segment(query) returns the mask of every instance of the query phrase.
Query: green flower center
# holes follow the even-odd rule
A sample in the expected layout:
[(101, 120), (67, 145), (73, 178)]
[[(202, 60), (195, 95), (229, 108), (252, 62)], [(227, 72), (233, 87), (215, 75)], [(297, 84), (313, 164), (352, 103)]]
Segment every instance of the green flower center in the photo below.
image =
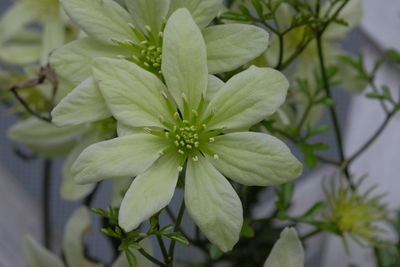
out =
[(138, 29), (133, 25), (129, 24), (129, 25), (139, 42), (134, 42), (130, 40), (124, 41), (112, 40), (116, 43), (121, 47), (133, 52), (133, 55), (129, 56), (121, 56), (122, 58), (130, 61), (155, 74), (161, 76), (162, 49), (163, 37), (164, 24), (161, 32), (154, 33), (152, 29), (148, 26), (145, 27), (145, 32)]

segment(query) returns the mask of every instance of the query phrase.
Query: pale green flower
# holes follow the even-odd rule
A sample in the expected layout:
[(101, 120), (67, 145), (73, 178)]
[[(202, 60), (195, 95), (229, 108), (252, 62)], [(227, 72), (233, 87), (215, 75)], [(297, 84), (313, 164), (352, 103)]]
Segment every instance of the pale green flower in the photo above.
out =
[[(341, 232), (342, 239), (346, 249), (349, 250), (346, 238), (349, 237), (361, 246), (371, 246), (381, 247), (390, 244), (389, 238), (389, 233), (381, 225), (382, 222), (388, 221), (388, 210), (382, 199), (384, 195), (371, 195), (376, 186), (371, 187), (362, 194), (359, 189), (352, 190), (342, 177), (338, 186), (333, 181), (329, 191), (324, 185), (324, 190), (329, 208), (329, 213), (325, 215), (325, 218), (336, 225)], [(359, 188), (365, 177), (357, 183), (356, 188)]]
[(188, 9), (199, 27), (203, 29), (203, 35), (207, 46), (207, 63), (209, 73), (218, 73), (235, 69), (258, 56), (266, 49), (268, 42), (268, 34), (263, 30), (255, 26), (238, 24), (212, 26), (205, 28), (218, 13), (222, 6), (222, 0), (192, 0), (188, 1), (178, 0), (125, 0), (128, 11), (114, 1), (106, 0), (62, 0), (66, 12), (71, 18), (89, 36), (68, 44), (55, 52), (51, 59), (52, 65), (60, 76), (65, 78), (78, 85), (73, 92), (69, 95), (53, 110), (53, 122), (59, 126), (72, 125), (104, 119), (111, 116), (98, 89), (91, 78), (91, 68), (94, 59), (99, 57), (122, 58), (131, 61), (161, 77), (161, 53), (164, 40), (163, 29), (167, 18), (177, 9), (183, 7)]
[(296, 230), (293, 228), (285, 228), (282, 232), (278, 241), (274, 245), (270, 254), (263, 266), (264, 267), (304, 267), (304, 250), (300, 240), (299, 239)]
[[(65, 228), (63, 240), (63, 250), (65, 257), (66, 264), (57, 256), (36, 242), (32, 237), (28, 236), (25, 239), (23, 244), (24, 258), (26, 267), (103, 267), (103, 264), (93, 262), (85, 258), (84, 253), (83, 236), (89, 231), (91, 226), (90, 215), (86, 207), (81, 207), (76, 210), (68, 221)], [(130, 267), (123, 252), (111, 266), (112, 267)], [(139, 267), (148, 267), (152, 266), (150, 262), (139, 253), (132, 251), (135, 255)], [(141, 244), (147, 251), (151, 250), (151, 243), (150, 245), (146, 239)]]
[[(42, 66), (47, 64), (49, 54), (56, 48), (60, 47), (68, 39), (73, 35), (73, 31), (70, 30), (68, 35), (66, 29), (67, 24), (60, 6), (59, 0), (18, 0), (0, 19), (0, 60), (6, 62), (14, 64), (24, 64), (40, 62)], [(41, 31), (27, 27), (34, 23), (42, 25)]]
[(222, 174), (237, 182), (247, 185), (273, 185), (287, 182), (298, 176), (302, 170), (302, 165), (290, 152), (286, 145), (279, 140), (266, 134), (240, 131), (248, 128), (274, 112), (284, 101), (288, 86), (286, 78), (274, 69), (253, 67), (233, 77), (225, 84), (219, 80), (220, 88), (208, 102), (207, 97), (210, 78), (208, 74), (205, 42), (199, 29), (186, 9), (179, 9), (170, 18), (166, 26), (161, 65), (166, 85), (155, 75), (126, 60), (102, 58), (95, 60), (93, 70), (94, 76), (114, 117), (126, 128), (145, 129), (141, 132), (125, 130), (125, 136), (93, 145), (83, 151), (72, 168), (79, 183), (93, 183), (106, 178), (136, 176), (122, 202), (119, 215), (119, 223), (127, 231), (133, 230), (152, 215), (168, 205), (174, 193), (179, 174), (187, 162), (185, 184), (185, 201), (188, 212), (209, 240), (217, 245), (224, 251), (230, 250), (238, 240), (243, 221), (241, 202), (234, 189)]

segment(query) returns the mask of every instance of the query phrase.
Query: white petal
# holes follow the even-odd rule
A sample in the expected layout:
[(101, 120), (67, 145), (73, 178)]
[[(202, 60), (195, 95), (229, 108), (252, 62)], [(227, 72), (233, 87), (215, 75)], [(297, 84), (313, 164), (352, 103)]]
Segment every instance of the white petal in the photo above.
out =
[(167, 23), (164, 34), (164, 38), (162, 60), (162, 71), (169, 91), (175, 99), (182, 112), (183, 108), (182, 93), (186, 96), (190, 109), (197, 109), (199, 103), (202, 95), (206, 92), (207, 88), (208, 74), (206, 58), (206, 47), (202, 36), (200, 30), (194, 22), (189, 12), (185, 9), (179, 9), (171, 16)]
[(267, 49), (269, 36), (267, 32), (261, 28), (252, 25), (238, 24), (227, 24), (223, 25), (212, 26), (203, 30), (204, 39), (207, 47), (207, 52), (209, 73), (220, 73), (233, 70), (245, 64), (254, 59)]
[(188, 212), (192, 218), (204, 234), (212, 243), (217, 245), (223, 251), (230, 251), (238, 241), (243, 221), (242, 206), (241, 202), (235, 191), (225, 177), (223, 177), (203, 156), (198, 155), (198, 161), (193, 161), (193, 159), (189, 159), (187, 167), (185, 182), (185, 201)]
[(90, 122), (93, 122), (111, 117), (111, 113), (106, 105), (104, 99), (93, 78), (88, 78), (79, 85), (65, 97), (61, 101), (52, 111), (52, 122), (59, 126), (68, 126), (77, 125)]
[(235, 129), (249, 127), (262, 120), (267, 116), (273, 114), (277, 109), (285, 100), (289, 83), (282, 73), (270, 68), (260, 68), (252, 66), (247, 70), (240, 73), (231, 78), (219, 91), (208, 106), (204, 117), (211, 113), (215, 112), (215, 114), (207, 125), (210, 129), (220, 128)]
[(55, 68), (57, 75), (73, 83), (78, 84), (89, 77), (91, 74), (91, 68), (93, 60), (98, 57), (109, 57), (114, 58), (120, 55), (127, 55), (127, 51), (119, 47), (112, 45), (103, 44), (93, 38), (86, 37), (69, 43), (56, 50), (50, 57), (50, 62), (53, 68)]
[(127, 40), (136, 41), (136, 38), (128, 25), (131, 21), (130, 15), (119, 4), (112, 0), (61, 0), (65, 10), (69, 17), (84, 31), (91, 37), (95, 38), (105, 44), (113, 44), (112, 39), (115, 39), (123, 41)]
[(31, 236), (26, 236), (23, 243), (24, 260), (27, 267), (65, 267), (61, 260), (56, 256), (52, 253), (37, 243)]
[(281, 184), (286, 183), (298, 177), (302, 171), (302, 165), (291, 153), (288, 147), (280, 140), (272, 136), (263, 133), (247, 132), (241, 133), (232, 133), (215, 137), (215, 142), (206, 144), (209, 149), (218, 155), (218, 160), (207, 155), (211, 163), (221, 172), (226, 176), (242, 184), (249, 185), (257, 185), (261, 186)]
[(157, 33), (161, 31), (162, 22), (166, 20), (169, 7), (169, 0), (125, 0), (126, 4), (132, 16), (132, 18), (136, 26), (144, 32), (146, 32), (145, 26), (149, 26), (152, 30), (152, 33)]
[(224, 82), (217, 77), (213, 75), (209, 75), (208, 82), (208, 86), (206, 96), (206, 102), (210, 102), (215, 96), (219, 90), (223, 87), (224, 83)]
[(148, 134), (137, 134), (129, 136), (120, 137), (92, 145), (83, 151), (73, 165), (72, 170), (76, 181), (83, 184), (96, 182), (108, 178), (120, 178), (137, 176), (143, 172), (159, 157), (159, 153), (169, 145), (164, 139)]
[(296, 232), (295, 228), (285, 228), (282, 232), (279, 240), (275, 244), (272, 249), (272, 250), (263, 267), (304, 267), (304, 250)]
[(138, 227), (140, 223), (146, 220), (166, 206), (168, 205), (174, 193), (179, 174), (179, 155), (172, 153), (161, 157), (144, 173), (136, 177), (125, 195), (121, 205), (119, 216), (119, 223), (126, 231), (130, 231)]
[(173, 121), (172, 115), (169, 111), (165, 100), (161, 93), (166, 91), (165, 85), (153, 74), (141, 68), (135, 64), (125, 60), (120, 60), (103, 58), (96, 60), (93, 69), (93, 73), (107, 104), (112, 113), (117, 120), (128, 126), (139, 127), (143, 126), (148, 127), (152, 126), (159, 127), (164, 127), (160, 120), (161, 115), (166, 121)]
[(99, 263), (92, 262), (85, 258), (84, 253), (83, 236), (90, 230), (91, 224), (90, 216), (89, 211), (86, 207), (82, 206), (74, 211), (67, 223), (64, 231), (63, 244), (63, 249), (68, 266), (91, 267), (102, 267), (103, 265)]

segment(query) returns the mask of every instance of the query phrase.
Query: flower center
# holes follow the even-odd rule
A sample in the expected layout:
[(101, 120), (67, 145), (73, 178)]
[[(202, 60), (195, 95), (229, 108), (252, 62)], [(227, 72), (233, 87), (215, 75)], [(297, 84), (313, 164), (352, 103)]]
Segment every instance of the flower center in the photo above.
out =
[(155, 74), (161, 76), (162, 49), (163, 37), (163, 30), (166, 25), (163, 25), (161, 32), (155, 33), (153, 31), (149, 26), (145, 26), (145, 31), (143, 32), (135, 27), (134, 25), (130, 24), (129, 25), (132, 31), (138, 40), (138, 42), (134, 42), (130, 40), (124, 41), (112, 40), (116, 43), (121, 47), (133, 52), (133, 55), (129, 56), (121, 56), (122, 58), (130, 61)]

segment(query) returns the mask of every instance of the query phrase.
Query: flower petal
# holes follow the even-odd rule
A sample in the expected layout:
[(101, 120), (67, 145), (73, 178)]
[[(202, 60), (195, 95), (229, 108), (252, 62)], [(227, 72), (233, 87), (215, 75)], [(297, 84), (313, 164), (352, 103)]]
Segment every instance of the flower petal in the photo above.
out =
[(64, 22), (61, 17), (61, 10), (58, 4), (48, 9), (47, 13), (44, 19), (43, 26), (42, 44), (41, 59), (41, 65), (44, 66), (48, 64), (48, 60), (50, 53), (57, 48), (63, 45), (65, 41), (65, 27)]
[(126, 0), (125, 2), (128, 9), (136, 26), (144, 32), (146, 32), (145, 26), (149, 26), (152, 30), (152, 33), (159, 34), (157, 33), (161, 31), (161, 27), (164, 20), (166, 20), (169, 7), (169, 0)]
[(121, 205), (119, 216), (119, 224), (126, 231), (130, 231), (136, 228), (145, 220), (146, 220), (166, 206), (172, 198), (174, 193), (179, 174), (179, 155), (172, 153), (161, 157), (144, 173), (136, 177), (125, 195)]
[(88, 37), (68, 43), (57, 50), (50, 56), (50, 63), (56, 71), (57, 75), (73, 83), (78, 84), (87, 78), (91, 75), (91, 67), (93, 59), (100, 57), (111, 57), (115, 58), (119, 55), (126, 55), (127, 52), (123, 49), (112, 45), (103, 44), (92, 38)]
[(52, 122), (59, 126), (68, 126), (97, 121), (111, 117), (111, 114), (98, 87), (93, 78), (88, 78), (66, 96), (61, 101), (52, 111)]
[(263, 267), (304, 267), (304, 250), (296, 232), (295, 228), (285, 228), (282, 232), (279, 240), (275, 244), (272, 249), (272, 250)]
[(66, 224), (63, 239), (63, 249), (68, 266), (91, 267), (102, 267), (103, 265), (99, 263), (92, 262), (85, 258), (84, 254), (83, 235), (89, 231), (91, 226), (90, 214), (88, 209), (84, 206), (82, 206), (74, 211), (74, 212)]
[(0, 48), (0, 60), (12, 64), (22, 64), (20, 65), (26, 64), (33, 63), (39, 60), (40, 56), (41, 48), (41, 44), (29, 44), (12, 43), (5, 45)]
[(202, 31), (207, 48), (208, 65), (209, 73), (220, 73), (233, 70), (247, 63), (262, 54), (266, 49), (268, 45), (268, 41), (269, 37), (267, 32), (261, 28), (252, 25), (238, 24), (228, 24), (209, 27)]
[(171, 16), (167, 23), (164, 34), (164, 38), (162, 60), (162, 71), (166, 81), (169, 91), (175, 99), (179, 107), (183, 110), (183, 105), (182, 94), (186, 95), (190, 109), (197, 109), (199, 103), (202, 95), (207, 89), (208, 74), (206, 58), (206, 47), (201, 32), (193, 20), (189, 12), (185, 9), (179, 9)]
[(4, 14), (0, 19), (0, 44), (4, 43), (14, 36), (27, 24), (35, 20), (40, 13), (41, 9), (40, 5), (32, 1), (18, 1), (9, 9)]
[(170, 9), (170, 15), (175, 11), (180, 8), (187, 8), (191, 13), (194, 20), (200, 28), (206, 27), (218, 14), (218, 13), (222, 11), (223, 5), (222, 6), (223, 0), (171, 0)]
[(240, 73), (231, 78), (219, 91), (215, 97), (211, 101), (206, 110), (205, 117), (209, 114), (215, 112), (215, 114), (210, 121), (207, 126), (211, 129), (221, 128), (234, 129), (249, 127), (262, 120), (267, 116), (273, 114), (282, 103), (284, 102), (289, 84), (285, 76), (278, 71), (270, 68), (260, 68), (252, 66), (247, 70)]
[(84, 149), (93, 144), (111, 138), (114, 134), (114, 129), (105, 123), (108, 123), (103, 121), (98, 123), (93, 124), (92, 129), (86, 133), (84, 137), (72, 150), (69, 154), (62, 168), (63, 179), (61, 187), (61, 194), (62, 198), (67, 200), (74, 201), (81, 199), (86, 196), (94, 190), (95, 184), (91, 184), (81, 185), (76, 183), (73, 175), (71, 170), (73, 164)]
[(206, 102), (208, 102), (208, 103), (214, 98), (218, 91), (222, 88), (225, 83), (217, 77), (213, 75), (209, 75), (208, 82), (208, 86), (206, 96)]
[(27, 236), (24, 240), (23, 245), (23, 250), (26, 267), (65, 267), (61, 260), (56, 256), (36, 242), (31, 236)]
[(130, 28), (128, 24), (132, 21), (128, 12), (116, 2), (111, 0), (61, 0), (63, 6), (66, 12), (73, 22), (80, 26), (80, 28), (90, 36), (106, 44), (113, 44), (112, 39), (115, 39), (123, 41), (128, 40), (135, 41), (137, 40)]
[(214, 159), (213, 157), (207, 156), (212, 164), (221, 172), (226, 176), (237, 182), (247, 185), (258, 185), (263, 186), (280, 184), (288, 182), (299, 176), (302, 171), (302, 165), (291, 153), (288, 147), (280, 140), (272, 136), (262, 133), (245, 132), (241, 133), (232, 133), (215, 137), (215, 142), (206, 144), (209, 149), (218, 155), (218, 159)]
[(159, 157), (159, 153), (168, 146), (167, 140), (148, 134), (137, 134), (128, 136), (116, 138), (111, 140), (98, 143), (90, 146), (84, 150), (72, 166), (72, 171), (77, 182), (83, 184), (96, 182), (108, 178), (114, 178), (133, 177), (143, 172)]
[(87, 127), (78, 126), (70, 127), (65, 127), (61, 128), (49, 123), (32, 117), (26, 120), (19, 122), (11, 127), (8, 132), (8, 136), (13, 140), (21, 143), (27, 146), (34, 151), (44, 156), (53, 157), (62, 156), (69, 152), (72, 146), (76, 143), (78, 139), (87, 129)]
[(192, 218), (204, 234), (211, 242), (215, 244), (223, 251), (230, 251), (238, 241), (243, 221), (242, 208), (241, 202), (235, 191), (225, 177), (223, 177), (202, 155), (198, 155), (199, 161), (194, 161), (189, 159), (187, 167), (185, 182), (185, 201), (188, 212)]
[(96, 60), (93, 69), (93, 73), (103, 95), (109, 108), (116, 119), (126, 125), (136, 127), (147, 126), (164, 127), (160, 119), (161, 115), (165, 121), (173, 121), (172, 115), (169, 111), (165, 100), (161, 94), (167, 90), (164, 84), (153, 74), (128, 61), (103, 58)]

